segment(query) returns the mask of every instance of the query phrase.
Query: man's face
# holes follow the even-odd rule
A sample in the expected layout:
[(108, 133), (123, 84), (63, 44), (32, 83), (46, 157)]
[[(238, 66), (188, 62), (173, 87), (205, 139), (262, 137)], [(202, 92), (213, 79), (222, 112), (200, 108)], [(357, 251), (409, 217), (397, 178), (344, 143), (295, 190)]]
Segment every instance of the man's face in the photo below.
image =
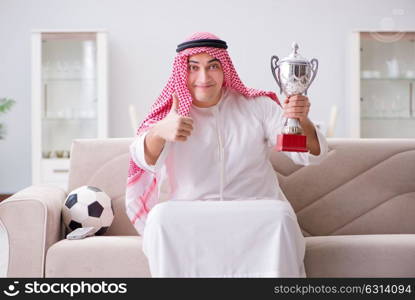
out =
[(220, 61), (206, 53), (201, 53), (189, 57), (188, 62), (188, 78), (187, 85), (190, 92), (196, 105), (202, 107), (208, 107), (216, 104), (220, 100), (222, 87), (224, 76)]

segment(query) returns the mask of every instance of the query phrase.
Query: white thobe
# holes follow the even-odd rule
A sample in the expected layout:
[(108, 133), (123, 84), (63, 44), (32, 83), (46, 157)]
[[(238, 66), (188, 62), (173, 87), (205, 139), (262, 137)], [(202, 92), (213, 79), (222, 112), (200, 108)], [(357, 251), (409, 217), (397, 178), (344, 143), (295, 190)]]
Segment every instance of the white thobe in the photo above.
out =
[[(270, 152), (276, 145), (276, 137), (281, 131), (284, 122), (283, 111), (277, 103), (265, 96), (248, 99), (231, 89), (224, 89), (221, 99), (216, 105), (206, 108), (191, 105), (190, 116), (193, 120), (193, 130), (186, 142), (166, 142), (164, 147), (155, 165), (147, 165), (144, 155), (144, 145), (145, 133), (137, 137), (130, 146), (130, 153), (137, 166), (155, 174), (159, 185), (158, 195), (168, 201), (157, 205), (148, 213), (143, 239), (143, 249), (149, 261), (152, 277), (305, 277), (304, 259), (305, 241), (298, 224), (295, 212), (279, 186), (277, 177), (269, 159)], [(328, 149), (324, 135), (316, 128), (321, 151), (318, 157), (309, 153), (285, 152), (296, 164), (306, 165), (319, 163), (327, 155)], [(168, 188), (163, 192), (162, 187)]]

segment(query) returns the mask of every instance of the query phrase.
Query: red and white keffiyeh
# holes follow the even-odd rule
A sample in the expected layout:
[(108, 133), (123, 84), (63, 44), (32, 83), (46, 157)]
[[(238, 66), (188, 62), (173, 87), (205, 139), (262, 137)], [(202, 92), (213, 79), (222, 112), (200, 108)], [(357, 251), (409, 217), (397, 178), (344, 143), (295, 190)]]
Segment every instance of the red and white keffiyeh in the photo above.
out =
[[(162, 92), (153, 105), (149, 114), (137, 129), (137, 136), (146, 131), (169, 113), (172, 105), (172, 94), (175, 93), (179, 100), (177, 112), (183, 116), (189, 116), (189, 112), (192, 101), (192, 97), (187, 87), (188, 65), (188, 57), (203, 52), (204, 52), (219, 60), (221, 64), (224, 74), (224, 87), (232, 89), (249, 98), (260, 96), (268, 96), (273, 100), (280, 104), (276, 94), (273, 92), (262, 91), (246, 87), (241, 81), (235, 69), (226, 49), (213, 47), (196, 47), (185, 49), (177, 53), (174, 62), (172, 74)], [(130, 156), (128, 177), (126, 191), (126, 213), (139, 234), (143, 235), (146, 217), (151, 208), (159, 202), (156, 174), (149, 172), (138, 167)], [(187, 41), (203, 39), (220, 39), (211, 33), (203, 32), (200, 33), (196, 33), (189, 37)]]

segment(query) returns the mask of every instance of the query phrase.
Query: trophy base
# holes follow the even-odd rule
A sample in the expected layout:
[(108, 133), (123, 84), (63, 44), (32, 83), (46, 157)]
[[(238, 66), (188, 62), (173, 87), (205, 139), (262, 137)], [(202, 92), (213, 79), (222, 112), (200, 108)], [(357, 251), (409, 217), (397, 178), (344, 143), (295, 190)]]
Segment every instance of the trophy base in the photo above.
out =
[(292, 152), (308, 152), (308, 150), (306, 146), (306, 136), (304, 135), (292, 134), (279, 134), (277, 137), (277, 145), (276, 147), (277, 151)]

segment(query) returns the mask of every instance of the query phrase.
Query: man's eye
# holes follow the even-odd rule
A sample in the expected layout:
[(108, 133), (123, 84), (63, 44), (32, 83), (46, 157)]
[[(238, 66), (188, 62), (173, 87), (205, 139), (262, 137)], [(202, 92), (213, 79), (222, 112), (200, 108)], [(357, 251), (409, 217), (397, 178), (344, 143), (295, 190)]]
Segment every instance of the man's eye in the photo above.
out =
[(216, 64), (212, 65), (209, 67), (212, 69), (217, 69), (218, 67), (218, 65)]
[(193, 71), (197, 70), (198, 67), (194, 65), (190, 65), (189, 68), (189, 70)]

